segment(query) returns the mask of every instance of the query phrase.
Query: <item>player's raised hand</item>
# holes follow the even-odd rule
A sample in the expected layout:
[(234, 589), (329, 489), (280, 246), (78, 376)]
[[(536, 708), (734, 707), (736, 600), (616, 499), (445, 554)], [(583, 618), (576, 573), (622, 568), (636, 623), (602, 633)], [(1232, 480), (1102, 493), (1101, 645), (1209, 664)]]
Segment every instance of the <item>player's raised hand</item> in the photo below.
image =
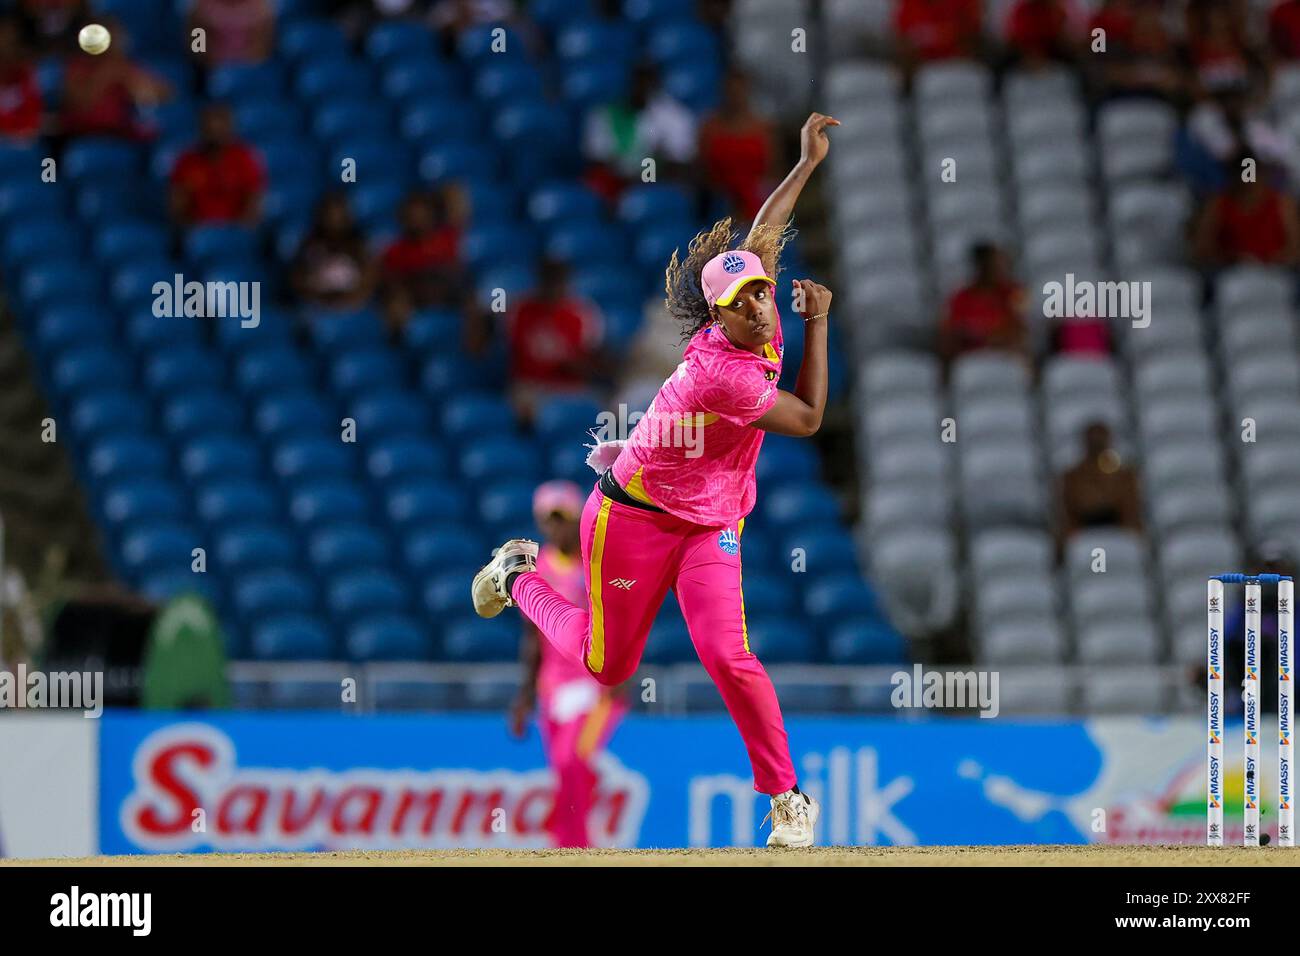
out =
[(829, 116), (814, 112), (807, 119), (801, 130), (801, 160), (816, 165), (824, 159), (829, 149), (829, 139), (825, 131), (827, 127), (840, 125), (839, 121)]

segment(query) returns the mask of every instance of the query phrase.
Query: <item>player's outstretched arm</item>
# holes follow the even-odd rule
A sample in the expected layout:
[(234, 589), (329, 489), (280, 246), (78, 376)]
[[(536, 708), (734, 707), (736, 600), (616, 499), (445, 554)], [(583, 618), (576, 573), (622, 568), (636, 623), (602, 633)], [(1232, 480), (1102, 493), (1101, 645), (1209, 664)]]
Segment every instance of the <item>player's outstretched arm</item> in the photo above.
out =
[(809, 117), (801, 129), (801, 157), (787, 176), (771, 194), (760, 209), (751, 228), (751, 237), (755, 228), (761, 225), (783, 226), (789, 221), (798, 198), (813, 170), (826, 157), (829, 147), (829, 139), (825, 131), (827, 127), (840, 125), (839, 121), (829, 116), (814, 112)]
[(754, 426), (769, 432), (797, 437), (807, 437), (816, 433), (821, 425), (827, 400), (828, 383), (827, 336), (828, 315), (832, 294), (826, 287), (806, 279), (794, 281), (796, 294), (802, 293), (803, 308), (801, 312), (805, 319), (803, 359), (793, 393), (779, 390), (776, 405), (754, 422)]

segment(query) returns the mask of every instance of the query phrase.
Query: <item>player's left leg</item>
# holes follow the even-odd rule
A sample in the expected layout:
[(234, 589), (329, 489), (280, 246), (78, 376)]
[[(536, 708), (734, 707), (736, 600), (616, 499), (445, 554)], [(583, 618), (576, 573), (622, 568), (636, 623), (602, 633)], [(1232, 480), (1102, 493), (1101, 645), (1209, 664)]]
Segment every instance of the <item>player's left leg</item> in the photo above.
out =
[(588, 709), (558, 722), (552, 714), (546, 716), (544, 737), (548, 760), (556, 775), (555, 803), (548, 825), (556, 847), (590, 847), (588, 824), (599, 775), (594, 763), (627, 708), (622, 699), (604, 691), (597, 691), (595, 703)]
[(701, 529), (686, 540), (674, 589), (699, 658), (717, 687), (744, 741), (753, 769), (755, 790), (772, 796), (773, 831), (768, 845), (811, 845), (819, 807), (810, 797), (798, 791), (779, 702), (768, 675), (748, 645), (741, 584), (741, 566), (736, 529)]

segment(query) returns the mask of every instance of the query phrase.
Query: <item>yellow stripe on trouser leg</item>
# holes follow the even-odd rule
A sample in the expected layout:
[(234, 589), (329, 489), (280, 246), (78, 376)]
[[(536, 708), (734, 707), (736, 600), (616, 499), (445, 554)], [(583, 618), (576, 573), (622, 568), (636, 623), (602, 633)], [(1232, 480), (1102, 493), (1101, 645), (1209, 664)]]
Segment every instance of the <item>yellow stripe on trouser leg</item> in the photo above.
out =
[(577, 742), (576, 749), (578, 756), (585, 761), (594, 751), (607, 722), (611, 706), (610, 699), (603, 693), (596, 705), (588, 714), (585, 720)]
[(588, 668), (595, 673), (601, 673), (605, 660), (604, 637), (603, 602), (601, 586), (601, 568), (609, 513), (612, 502), (607, 496), (602, 502), (595, 526), (591, 552), (589, 576), (589, 589), (591, 605), (591, 638), (588, 656)]
[[(748, 641), (746, 617), (745, 616), (743, 592), (743, 554), (742, 552), (740, 566), (738, 569), (738, 583), (740, 592), (741, 608), (743, 646), (746, 653), (750, 653)], [(738, 523), (737, 534), (737, 538), (738, 542), (743, 533), (745, 520), (743, 517)]]

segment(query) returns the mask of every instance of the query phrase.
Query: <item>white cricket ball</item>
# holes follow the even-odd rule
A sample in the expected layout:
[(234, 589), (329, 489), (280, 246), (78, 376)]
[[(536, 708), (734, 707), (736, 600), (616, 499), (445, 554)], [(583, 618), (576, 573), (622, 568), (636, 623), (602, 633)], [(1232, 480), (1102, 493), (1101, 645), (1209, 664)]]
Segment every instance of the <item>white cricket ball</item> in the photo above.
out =
[(93, 55), (103, 54), (109, 47), (111, 42), (111, 35), (105, 27), (99, 24), (88, 24), (79, 31), (78, 38), (79, 45), (84, 51)]

